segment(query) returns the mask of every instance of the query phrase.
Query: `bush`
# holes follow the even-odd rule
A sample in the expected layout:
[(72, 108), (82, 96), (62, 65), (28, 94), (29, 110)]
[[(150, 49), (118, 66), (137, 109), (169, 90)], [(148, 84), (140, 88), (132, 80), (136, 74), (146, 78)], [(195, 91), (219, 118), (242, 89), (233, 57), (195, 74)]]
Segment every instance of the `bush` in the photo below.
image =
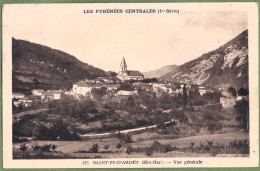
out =
[(190, 148), (193, 148), (194, 146), (194, 142), (191, 142), (190, 144)]
[(162, 153), (166, 153), (167, 152), (172, 150), (170, 149), (172, 149), (170, 144), (164, 145), (161, 144), (157, 141), (153, 141), (155, 142), (151, 145), (150, 150)]
[(36, 136), (38, 139), (43, 140), (63, 140), (67, 141), (72, 140), (78, 140), (80, 139), (78, 135), (75, 133), (70, 133), (69, 128), (68, 130), (68, 125), (64, 123), (63, 122), (62, 120), (58, 120), (58, 121), (54, 123), (54, 124), (50, 129), (44, 126), (42, 126), (40, 127)]
[(211, 147), (213, 146), (213, 141), (214, 140), (210, 141), (207, 140), (208, 145)]
[(28, 148), (29, 147), (24, 144), (22, 144), (22, 146), (21, 144), (19, 149), (22, 151), (22, 155), (24, 156), (25, 152)]
[(41, 151), (46, 152), (50, 152), (51, 144), (47, 145), (45, 145), (40, 148)]
[(99, 151), (99, 147), (98, 144), (94, 144), (93, 143), (92, 148), (88, 149), (93, 153), (97, 153)]
[(56, 151), (57, 145), (54, 145), (54, 143), (51, 147), (53, 151)]
[(119, 153), (122, 146), (121, 143), (118, 143), (116, 147), (117, 148), (119, 149)]
[(250, 129), (249, 128), (248, 122), (249, 118), (249, 101), (244, 99), (242, 100), (237, 102), (235, 106), (234, 107), (237, 111), (238, 112), (238, 116), (237, 116), (236, 120), (240, 122), (241, 126), (240, 127), (246, 130)]
[(184, 112), (185, 111), (180, 110), (182, 111), (176, 110), (174, 111), (173, 111), (170, 113), (173, 119), (181, 121), (179, 122), (182, 123), (187, 123), (188, 122), (188, 118)]
[(133, 141), (132, 140), (132, 136), (130, 134), (126, 134), (118, 132), (116, 135), (116, 136), (121, 142), (126, 143), (132, 143)]
[(214, 131), (218, 131), (222, 130), (223, 124), (220, 122), (212, 122), (208, 124), (208, 130), (214, 132)]
[(206, 99), (202, 97), (199, 96), (193, 99), (192, 100), (192, 105), (197, 106), (202, 106), (207, 104), (208, 103), (207, 99)]
[(39, 144), (34, 144), (33, 146), (32, 144), (32, 149), (35, 151), (39, 151), (41, 147), (42, 146), (37, 145)]
[(104, 149), (107, 151), (109, 149), (110, 145), (104, 145)]
[(148, 156), (152, 156), (153, 152), (154, 151), (150, 149), (152, 148), (147, 148), (146, 155)]
[(129, 145), (127, 147), (126, 153), (129, 154), (133, 152), (133, 148)]

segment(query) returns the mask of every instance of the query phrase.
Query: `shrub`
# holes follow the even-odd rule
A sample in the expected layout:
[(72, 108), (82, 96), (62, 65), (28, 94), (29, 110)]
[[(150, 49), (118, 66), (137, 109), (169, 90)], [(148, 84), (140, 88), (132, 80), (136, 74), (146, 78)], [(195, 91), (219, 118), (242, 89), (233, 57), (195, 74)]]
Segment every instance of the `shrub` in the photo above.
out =
[(104, 149), (107, 151), (109, 149), (110, 145), (104, 145)]
[(147, 157), (148, 156), (152, 156), (153, 152), (154, 151), (150, 149), (152, 148), (148, 148), (146, 152)]
[(41, 151), (46, 152), (50, 152), (51, 144), (47, 145), (45, 145), (40, 148)]
[(191, 142), (190, 145), (191, 148), (195, 147), (194, 146), (194, 142)]
[(99, 147), (98, 144), (94, 144), (93, 143), (92, 148), (88, 149), (93, 153), (97, 153), (99, 151)]
[(121, 143), (118, 143), (116, 147), (117, 148), (119, 149), (119, 153), (122, 146)]
[(53, 144), (51, 147), (53, 151), (55, 151), (57, 147), (58, 146)]
[(249, 101), (244, 99), (242, 100), (237, 102), (235, 106), (234, 107), (238, 113), (238, 115), (236, 119), (236, 120), (240, 122), (241, 128), (242, 128), (246, 130), (250, 129), (249, 128), (248, 122), (249, 118)]
[(22, 151), (22, 155), (23, 157), (25, 152), (28, 148), (29, 147), (25, 145), (25, 144), (20, 145), (20, 148), (18, 148)]
[(123, 141), (126, 143), (132, 143), (133, 141), (132, 140), (132, 136), (129, 134), (123, 134), (124, 136), (123, 137)]
[(212, 122), (208, 124), (208, 130), (210, 131), (214, 131), (212, 132), (217, 131), (223, 130), (222, 129), (223, 126), (221, 122)]
[(214, 140), (210, 141), (207, 140), (208, 145), (211, 147), (213, 146), (213, 141)]
[(130, 144), (129, 146), (128, 144), (127, 148), (126, 153), (129, 154), (133, 152), (133, 149)]
[(70, 133), (69, 128), (68, 130), (68, 125), (64, 123), (63, 122), (62, 120), (58, 120), (58, 121), (54, 123), (54, 124), (50, 129), (44, 126), (42, 126), (40, 127), (36, 136), (38, 139), (43, 140), (66, 140), (64, 141), (72, 140), (76, 140), (80, 139), (78, 135), (75, 133)]
[(132, 143), (133, 141), (132, 140), (132, 136), (130, 134), (126, 134), (118, 132), (116, 135), (116, 136), (121, 142), (128, 143)]
[(39, 151), (41, 147), (42, 146), (40, 146), (36, 144), (34, 144), (33, 146), (32, 144), (32, 149), (35, 151)]
[(165, 153), (169, 151), (171, 151), (171, 145), (170, 144), (164, 145), (161, 144), (157, 141), (153, 141), (155, 142), (151, 145), (150, 150), (158, 152), (162, 153), (161, 152)]

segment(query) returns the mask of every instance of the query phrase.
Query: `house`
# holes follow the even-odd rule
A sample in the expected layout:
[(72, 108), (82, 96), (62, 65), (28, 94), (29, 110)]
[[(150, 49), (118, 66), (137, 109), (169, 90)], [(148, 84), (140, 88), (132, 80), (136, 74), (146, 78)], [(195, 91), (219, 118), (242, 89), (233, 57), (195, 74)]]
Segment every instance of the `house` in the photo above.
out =
[(14, 102), (14, 105), (17, 107), (21, 105), (25, 106), (26, 107), (32, 106), (33, 102), (34, 101), (25, 97), (24, 98), (20, 98), (19, 100)]
[(113, 90), (117, 90), (118, 88), (116, 84), (105, 84), (101, 86), (107, 88), (107, 90), (112, 91)]
[(21, 106), (22, 104), (22, 102), (18, 101), (13, 101), (14, 106), (17, 107)]
[(108, 84), (112, 84), (116, 82), (115, 78), (109, 77), (97, 77), (96, 81), (97, 81), (102, 84), (103, 83)]
[(91, 91), (93, 87), (90, 83), (86, 83), (86, 82), (81, 81), (79, 82), (78, 82), (74, 84), (73, 85), (72, 91), (74, 95), (81, 95), (85, 96), (86, 94), (91, 93)]
[(151, 83), (153, 88), (160, 88), (168, 86), (166, 85), (170, 86), (172, 84), (168, 83), (168, 84), (164, 82), (154, 82), (156, 83)]
[(221, 97), (220, 99), (220, 103), (221, 103), (223, 108), (234, 108), (234, 107), (236, 103), (236, 98), (228, 97)]
[(140, 71), (128, 70), (127, 71), (127, 66), (125, 60), (124, 56), (123, 58), (120, 65), (121, 69), (121, 72), (120, 70), (117, 76), (117, 78), (123, 81), (130, 80), (144, 80), (144, 76)]
[(25, 95), (21, 93), (12, 93), (12, 99), (20, 99), (25, 97)]
[(46, 101), (59, 100), (61, 99), (61, 91), (55, 90), (50, 90), (46, 91), (42, 97), (42, 99), (45, 99)]
[(214, 93), (214, 90), (208, 89), (204, 87), (199, 87), (199, 90), (198, 90), (200, 94), (200, 96), (204, 96), (202, 95), (209, 93)]
[[(76, 95), (81, 95), (86, 96), (84, 95), (89, 95), (91, 94), (91, 90), (94, 88), (98, 89), (105, 88), (109, 91), (116, 90), (118, 88), (116, 84), (111, 83), (107, 83), (107, 84), (102, 81), (101, 83), (100, 81), (101, 79), (97, 80), (97, 81), (90, 80), (80, 81), (74, 84), (73, 85), (72, 89), (71, 94)], [(112, 82), (108, 80), (107, 80), (107, 82)], [(98, 83), (96, 82), (98, 81)]]
[(34, 89), (31, 91), (34, 96), (42, 96), (44, 94), (44, 90), (42, 89)]
[(137, 90), (133, 91), (119, 90), (121, 91), (118, 91), (116, 95), (119, 96), (119, 95), (122, 96), (127, 96), (138, 95), (138, 94)]

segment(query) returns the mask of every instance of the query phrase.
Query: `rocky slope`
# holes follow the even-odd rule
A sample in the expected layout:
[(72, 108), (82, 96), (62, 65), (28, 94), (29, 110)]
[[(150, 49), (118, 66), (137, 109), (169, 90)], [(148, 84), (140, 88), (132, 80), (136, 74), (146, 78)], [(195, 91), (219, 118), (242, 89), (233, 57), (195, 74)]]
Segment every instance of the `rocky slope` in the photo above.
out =
[(240, 34), (235, 38), (224, 45), (215, 50), (208, 53), (204, 54), (200, 57), (192, 61), (186, 63), (177, 68), (176, 71), (168, 73), (160, 78), (162, 80), (168, 80), (178, 82), (189, 83), (201, 85), (208, 85), (217, 88), (223, 88), (227, 87), (232, 86), (237, 89), (241, 87), (248, 88), (248, 31), (246, 30)]

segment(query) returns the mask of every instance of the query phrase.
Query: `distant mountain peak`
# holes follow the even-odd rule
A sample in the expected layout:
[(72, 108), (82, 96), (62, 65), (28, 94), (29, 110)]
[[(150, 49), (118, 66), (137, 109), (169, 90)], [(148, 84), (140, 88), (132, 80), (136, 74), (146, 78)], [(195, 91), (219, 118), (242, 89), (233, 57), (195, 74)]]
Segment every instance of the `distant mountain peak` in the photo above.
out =
[(155, 70), (146, 72), (143, 72), (144, 77), (147, 78), (159, 78), (164, 75), (170, 72), (172, 72), (176, 70), (178, 66), (179, 65), (169, 65), (165, 66)]

